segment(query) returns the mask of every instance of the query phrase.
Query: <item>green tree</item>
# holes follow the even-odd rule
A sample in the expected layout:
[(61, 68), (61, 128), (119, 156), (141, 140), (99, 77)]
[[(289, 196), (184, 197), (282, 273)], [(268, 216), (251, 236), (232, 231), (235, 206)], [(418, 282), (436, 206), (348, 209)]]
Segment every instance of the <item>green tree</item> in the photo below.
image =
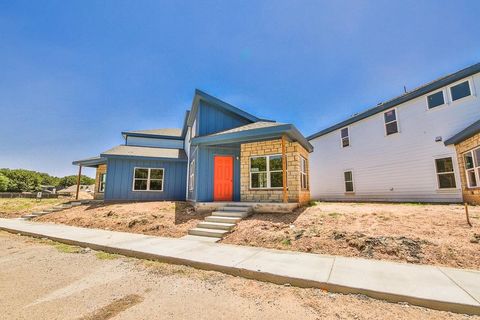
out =
[(0, 192), (6, 192), (8, 189), (10, 183), (10, 179), (1, 173), (0, 174)]
[[(60, 188), (65, 188), (77, 184), (77, 177), (79, 176), (73, 175), (69, 175), (71, 176), (66, 176), (62, 178), (60, 178), (57, 186)], [(95, 179), (89, 177), (84, 175), (82, 175), (80, 180), (80, 184), (83, 185), (90, 185), (95, 183)]]

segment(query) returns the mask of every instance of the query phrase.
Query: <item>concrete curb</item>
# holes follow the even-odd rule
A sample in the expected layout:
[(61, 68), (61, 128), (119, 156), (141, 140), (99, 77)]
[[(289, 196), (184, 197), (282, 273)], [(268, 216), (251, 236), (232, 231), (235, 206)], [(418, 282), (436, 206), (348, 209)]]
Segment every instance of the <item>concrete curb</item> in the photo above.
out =
[[(202, 243), (193, 240), (169, 239), (151, 236), (109, 231), (112, 235), (121, 236), (131, 236), (138, 239), (132, 241), (126, 240), (110, 244), (101, 244), (95, 243), (95, 237), (91, 241), (74, 240), (70, 235), (66, 237), (56, 236), (51, 234), (22, 229), (5, 226), (0, 218), (0, 229), (13, 233), (42, 238), (47, 238), (59, 242), (132, 257), (159, 261), (172, 264), (185, 265), (200, 269), (216, 271), (236, 276), (283, 285), (288, 283), (293, 286), (308, 288), (318, 288), (333, 292), (347, 294), (363, 294), (370, 297), (391, 302), (405, 302), (418, 306), (444, 311), (467, 314), (480, 315), (480, 303), (476, 297), (477, 291), (472, 294), (445, 274), (449, 281), (445, 282), (450, 286), (447, 290), (457, 291), (461, 289), (472, 298), (468, 303), (430, 298), (424, 298), (414, 295), (400, 294), (389, 291), (388, 283), (384, 291), (355, 284), (345, 285), (333, 280), (332, 273), (338, 259), (347, 259), (355, 264), (355, 260), (364, 263), (364, 259), (354, 259), (290, 252), (283, 252), (275, 250), (209, 243)], [(262, 255), (273, 255), (277, 258), (300, 258), (325, 259), (327, 265), (332, 261), (328, 276), (325, 280), (313, 279), (310, 274), (304, 275), (300, 269), (297, 276), (287, 275), (291, 270), (276, 273), (263, 270), (251, 264), (253, 260), (257, 259)], [(179, 243), (181, 248), (174, 252), (176, 256), (143, 251), (136, 249), (127, 248), (130, 243), (153, 242), (158, 240), (173, 243)], [(222, 250), (226, 252), (237, 250), (245, 250), (238, 255), (246, 257), (236, 262), (228, 261), (233, 258), (227, 256), (225, 260), (214, 263), (206, 261), (219, 252), (214, 252), (208, 257), (208, 251)], [(470, 271), (450, 268), (456, 272), (473, 272), (476, 282), (480, 285), (480, 272), (474, 270)], [(443, 272), (436, 266), (415, 266), (429, 272)], [(65, 228), (82, 230), (86, 228), (65, 226)], [(199, 249), (204, 249), (205, 255), (198, 256)], [(187, 257), (189, 252), (193, 252), (191, 247), (197, 256)], [(37, 227), (42, 224), (29, 222), (28, 223)], [(106, 230), (97, 230), (104, 235)], [(86, 229), (93, 233), (96, 229)], [(368, 261), (368, 263), (378, 263), (375, 261)], [(61, 228), (63, 225), (53, 225)], [(475, 285), (473, 290), (479, 290)], [(273, 269), (278, 268), (278, 264)]]

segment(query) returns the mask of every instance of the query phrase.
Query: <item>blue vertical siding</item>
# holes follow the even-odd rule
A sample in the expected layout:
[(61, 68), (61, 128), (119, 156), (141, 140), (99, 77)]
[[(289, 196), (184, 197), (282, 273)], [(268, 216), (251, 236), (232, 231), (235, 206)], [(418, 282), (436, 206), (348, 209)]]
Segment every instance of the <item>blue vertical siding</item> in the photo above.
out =
[(233, 198), (234, 201), (240, 201), (240, 160), (238, 159), (240, 155), (240, 146), (236, 147), (199, 147), (197, 151), (197, 155), (196, 159), (197, 165), (196, 164), (197, 177), (195, 185), (196, 189), (194, 195), (196, 201), (213, 201), (214, 159), (214, 155), (230, 155), (234, 157), (234, 177), (233, 182), (234, 186), (233, 191), (234, 191)]
[(199, 106), (199, 110), (197, 114), (197, 131), (198, 135), (206, 135), (221, 131), (222, 131), (248, 124), (252, 122), (239, 116), (235, 114), (229, 112), (223, 109), (210, 105), (202, 101)]
[[(138, 201), (161, 200), (175, 200), (180, 201), (185, 200), (185, 196), (187, 168), (187, 162), (183, 161), (132, 159), (131, 158), (107, 158), (107, 177), (104, 196), (105, 201), (126, 200)], [(164, 183), (162, 192), (148, 191), (132, 191), (134, 167), (155, 168), (164, 168)]]

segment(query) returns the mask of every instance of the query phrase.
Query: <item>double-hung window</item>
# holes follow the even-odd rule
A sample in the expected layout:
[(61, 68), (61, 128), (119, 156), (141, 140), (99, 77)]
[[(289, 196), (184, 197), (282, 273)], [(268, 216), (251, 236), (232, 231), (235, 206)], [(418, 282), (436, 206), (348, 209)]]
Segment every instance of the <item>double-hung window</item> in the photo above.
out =
[(354, 192), (353, 174), (353, 172), (351, 171), (345, 171), (344, 173), (345, 191), (346, 192)]
[(451, 87), (450, 88), (450, 93), (452, 101), (455, 101), (471, 95), (470, 81), (466, 81), (462, 82)]
[(163, 191), (164, 172), (164, 168), (135, 168), (134, 172), (133, 191)]
[(105, 191), (106, 177), (106, 173), (103, 173), (99, 174), (99, 179), (98, 192), (103, 193)]
[(255, 156), (250, 158), (250, 189), (256, 189), (283, 188), (283, 183), (282, 155), (269, 155), (267, 156)]
[(301, 163), (300, 171), (301, 181), (301, 188), (303, 189), (307, 189), (309, 188), (308, 177), (308, 171), (307, 173), (308, 168), (307, 165), (308, 165), (307, 161), (308, 160), (303, 157), (300, 157)]
[(449, 189), (456, 188), (456, 184), (454, 170), (453, 161), (451, 157), (447, 157), (443, 158), (435, 159), (437, 179), (439, 189)]
[(385, 129), (386, 135), (390, 135), (393, 134), (398, 133), (398, 123), (397, 118), (396, 109), (392, 109), (392, 110), (385, 112), (384, 115)]
[(469, 188), (476, 188), (480, 186), (480, 148), (477, 148), (468, 152), (464, 154), (464, 160), (467, 180), (467, 184)]
[(427, 101), (428, 109), (432, 109), (434, 108), (445, 104), (444, 94), (443, 90), (442, 90), (427, 96)]
[(341, 130), (341, 144), (343, 148), (346, 147), (348, 147), (350, 145), (349, 138), (349, 128), (347, 127), (342, 129)]
[(193, 159), (190, 164), (189, 171), (189, 189), (190, 191), (194, 190), (195, 176), (195, 159)]

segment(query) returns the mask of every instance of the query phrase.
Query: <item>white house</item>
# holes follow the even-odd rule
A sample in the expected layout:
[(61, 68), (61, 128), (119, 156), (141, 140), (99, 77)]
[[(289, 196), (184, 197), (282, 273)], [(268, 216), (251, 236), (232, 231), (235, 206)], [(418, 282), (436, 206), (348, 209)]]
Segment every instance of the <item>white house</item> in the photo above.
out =
[(467, 68), (432, 82), (325, 129), (307, 138), (314, 148), (314, 152), (310, 156), (311, 199), (354, 201), (366, 200), (373, 201), (462, 202), (462, 181), (458, 163), (462, 158), (457, 156), (455, 146), (444, 142), (480, 119), (480, 63)]

